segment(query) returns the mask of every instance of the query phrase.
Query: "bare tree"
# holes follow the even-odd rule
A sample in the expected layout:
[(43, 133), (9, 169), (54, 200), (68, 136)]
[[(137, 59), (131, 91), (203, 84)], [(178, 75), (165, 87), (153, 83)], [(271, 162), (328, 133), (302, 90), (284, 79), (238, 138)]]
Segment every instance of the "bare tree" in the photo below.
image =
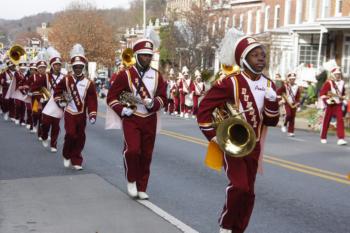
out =
[(61, 53), (64, 59), (69, 60), (69, 54), (70, 50), (75, 43), (81, 43), (85, 49), (86, 57), (91, 61), (95, 61), (104, 65), (110, 67), (114, 64), (115, 54), (115, 50), (117, 46), (112, 28), (110, 26), (98, 12), (94, 6), (89, 3), (79, 2), (71, 5), (63, 12), (57, 14), (57, 16), (52, 24), (52, 29), (49, 34), (49, 40)]

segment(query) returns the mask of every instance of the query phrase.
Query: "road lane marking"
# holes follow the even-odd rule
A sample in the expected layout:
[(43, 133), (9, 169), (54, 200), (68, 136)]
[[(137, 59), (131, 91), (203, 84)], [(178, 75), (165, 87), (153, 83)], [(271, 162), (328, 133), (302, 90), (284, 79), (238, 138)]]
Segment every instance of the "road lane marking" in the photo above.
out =
[(325, 179), (334, 181), (345, 184), (350, 185), (350, 181), (338, 178), (323, 174), (311, 171), (306, 170), (304, 169), (281, 163), (272, 160), (266, 159), (264, 159), (264, 163), (265, 162), (276, 165), (277, 166), (283, 167), (288, 169), (315, 176), (320, 177)]
[[(264, 155), (264, 162), (265, 162), (286, 168), (292, 170), (319, 177), (329, 180), (335, 181), (341, 183), (350, 185), (350, 181), (348, 179), (346, 175), (341, 174), (305, 165), (297, 163), (282, 159), (267, 155)], [(172, 137), (181, 140), (195, 143), (206, 147), (208, 144), (208, 142), (204, 140), (190, 136), (185, 135), (178, 133), (166, 130), (161, 130), (160, 134)]]
[(180, 230), (185, 233), (200, 233), (189, 226), (179, 220), (173, 216), (163, 210), (149, 201), (145, 200), (137, 200), (137, 202), (138, 202), (152, 211), (159, 216), (173, 225)]
[[(350, 184), (349, 180), (350, 178), (346, 175), (325, 170), (305, 165), (286, 160), (264, 154), (264, 162), (268, 162), (268, 163), (284, 167), (285, 168), (298, 171), (304, 173), (320, 177), (326, 179), (346, 184)], [(160, 134), (179, 139), (179, 140), (191, 142), (207, 147), (208, 143), (207, 140), (205, 140), (198, 138), (186, 135), (172, 131), (166, 130), (160, 130)], [(102, 118), (106, 118), (104, 113), (99, 113)]]
[(298, 138), (288, 137), (289, 141), (290, 140), (296, 141), (303, 142), (306, 140)]

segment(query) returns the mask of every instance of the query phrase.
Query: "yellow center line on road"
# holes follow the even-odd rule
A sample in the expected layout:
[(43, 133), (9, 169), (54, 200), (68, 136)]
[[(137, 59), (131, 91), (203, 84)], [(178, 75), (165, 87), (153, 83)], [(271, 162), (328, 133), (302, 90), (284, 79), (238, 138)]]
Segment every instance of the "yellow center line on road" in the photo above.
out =
[[(350, 182), (346, 175), (341, 174), (321, 169), (302, 164), (297, 163), (283, 159), (278, 158), (274, 156), (264, 155), (264, 162), (278, 166), (288, 169), (315, 176), (340, 183), (350, 185)], [(172, 131), (166, 130), (160, 130), (160, 134), (178, 139), (184, 141), (190, 142), (207, 147), (208, 143), (207, 140), (202, 139), (186, 135)], [(100, 117), (105, 118), (105, 113), (98, 112)]]
[[(341, 174), (324, 170), (309, 166), (293, 162), (275, 157), (266, 155), (264, 155), (264, 162), (292, 170), (311, 175), (334, 181), (345, 184), (350, 185), (350, 181), (348, 180), (346, 175)], [(195, 143), (203, 146), (207, 146), (208, 142), (204, 140), (197, 138), (170, 131), (166, 130), (161, 130), (161, 134), (181, 140)]]

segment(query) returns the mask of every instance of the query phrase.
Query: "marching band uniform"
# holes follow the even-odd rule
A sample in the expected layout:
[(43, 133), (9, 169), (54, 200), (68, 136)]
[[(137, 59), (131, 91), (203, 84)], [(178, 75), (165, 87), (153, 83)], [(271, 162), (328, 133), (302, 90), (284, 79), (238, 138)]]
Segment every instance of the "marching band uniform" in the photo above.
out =
[(181, 113), (180, 106), (180, 101), (179, 86), (182, 79), (182, 75), (180, 72), (176, 80), (175, 80), (173, 88), (171, 90), (172, 95), (174, 104), (174, 115), (177, 115), (180, 111)]
[[(24, 92), (27, 93), (28, 93), (32, 84), (34, 74), (38, 71), (34, 62), (31, 62), (29, 65), (29, 70), (24, 77)], [(32, 100), (30, 97), (29, 101), (25, 102), (26, 108), (26, 114), (27, 118), (26, 123), (28, 125), (25, 127), (31, 131), (33, 130), (33, 119), (32, 114), (33, 116), (32, 109), (32, 104), (31, 100)]]
[(24, 77), (26, 69), (26, 63), (21, 57), (21, 60), (19, 64), (19, 71), (16, 72), (15, 78), (16, 82), (15, 91), (12, 95), (14, 99), (15, 103), (16, 111), (15, 109), (16, 114), (15, 119), (15, 123), (18, 124), (25, 125), (25, 119), (24, 121), (25, 115), (25, 104), (24, 100), (26, 99), (25, 86), (25, 77)]
[(61, 108), (59, 108), (53, 98), (54, 90), (60, 81), (63, 79), (64, 76), (59, 70), (57, 75), (54, 71), (54, 65), (61, 65), (61, 59), (60, 55), (54, 48), (50, 47), (47, 50), (50, 55), (50, 64), (51, 68), (50, 72), (46, 74), (46, 88), (51, 92), (51, 96), (48, 102), (45, 106), (43, 110), (42, 119), (42, 132), (43, 146), (48, 148), (48, 134), (51, 127), (51, 135), (50, 148), (51, 152), (57, 152), (57, 141), (60, 130), (60, 120), (63, 116), (63, 112)]
[(334, 79), (336, 80), (330, 79), (324, 83), (320, 91), (320, 97), (324, 102), (326, 106), (324, 117), (322, 125), (321, 136), (321, 143), (327, 143), (327, 133), (332, 116), (335, 116), (337, 120), (337, 126), (336, 128), (338, 140), (337, 145), (344, 145), (348, 143), (344, 140), (345, 136), (344, 129), (344, 124), (342, 110), (342, 102), (345, 98), (345, 82), (341, 78), (341, 71), (339, 67), (336, 67), (331, 70), (331, 76), (335, 77), (338, 76), (340, 77)]
[[(127, 180), (127, 188), (128, 192), (131, 197), (137, 197), (141, 199), (148, 199), (146, 191), (150, 174), (150, 168), (155, 140), (157, 124), (157, 112), (167, 104), (166, 91), (166, 83), (159, 72), (151, 67), (140, 64), (140, 56), (145, 55), (153, 55), (153, 49), (154, 45), (152, 40), (146, 39), (140, 39), (134, 45), (133, 49), (137, 63), (129, 68), (119, 73), (115, 81), (109, 91), (107, 97), (107, 103), (112, 110), (122, 119), (122, 127), (124, 134), (124, 152), (123, 150), (125, 173)], [(135, 110), (125, 106), (120, 101), (120, 96), (122, 92), (130, 92), (136, 97), (141, 99), (143, 104), (137, 103)]]
[[(64, 161), (64, 166), (67, 168), (72, 165), (75, 170), (82, 170), (83, 157), (81, 153), (84, 147), (86, 137), (85, 132), (87, 112), (91, 124), (95, 123), (97, 115), (97, 95), (94, 83), (85, 76), (83, 73), (76, 73), (66, 76), (59, 82), (54, 91), (54, 100), (61, 108), (65, 108), (64, 113), (65, 130), (66, 132), (64, 139), (63, 153)], [(75, 44), (71, 52), (71, 63), (74, 71), (83, 65), (83, 69), (86, 65), (87, 61), (83, 47), (79, 44)], [(68, 100), (67, 104), (64, 103), (64, 99), (67, 92), (70, 96), (71, 94), (72, 100)]]
[(193, 93), (193, 106), (192, 110), (193, 116), (194, 117), (197, 115), (199, 102), (199, 98), (203, 96), (205, 92), (205, 87), (204, 82), (201, 81), (201, 75), (199, 71), (197, 69), (195, 73), (196, 78), (193, 82), (192, 88), (191, 92)]
[(170, 68), (169, 75), (167, 82), (167, 98), (168, 104), (164, 106), (165, 110), (164, 108), (165, 113), (164, 111), (165, 114), (168, 113), (171, 115), (173, 114), (174, 110), (174, 106), (173, 93), (174, 87), (176, 84), (175, 80), (173, 80), (174, 76), (174, 70)]
[[(43, 101), (43, 96), (41, 92), (42, 87), (47, 87), (46, 72), (47, 63), (44, 59), (43, 61), (43, 55), (39, 55), (42, 56), (38, 61), (37, 60), (36, 66), (38, 70), (38, 73), (33, 75), (30, 79), (29, 84), (30, 82), (30, 91), (32, 94), (32, 111), (33, 125), (33, 129), (31, 132), (35, 133), (36, 131), (39, 141), (42, 141), (42, 111), (45, 103)], [(45, 52), (39, 52), (43, 54)]]
[[(235, 49), (232, 48), (234, 59), (233, 64), (239, 64), (243, 72), (229, 75), (221, 80), (216, 82), (213, 87), (209, 90), (201, 102), (198, 110), (197, 119), (199, 126), (203, 133), (209, 141), (216, 142), (216, 132), (212, 125), (212, 113), (215, 108), (222, 106), (225, 102), (230, 103), (241, 111), (253, 108), (253, 110), (243, 113), (244, 118), (253, 128), (256, 135), (256, 145), (252, 152), (244, 157), (239, 158), (228, 156), (225, 152), (224, 157), (224, 168), (229, 181), (226, 191), (226, 201), (219, 222), (221, 227), (220, 232), (231, 233), (242, 233), (246, 229), (253, 209), (255, 197), (254, 188), (255, 179), (258, 167), (259, 158), (262, 154), (266, 126), (273, 126), (277, 125), (279, 118), (279, 114), (277, 98), (274, 83), (264, 75), (253, 70), (246, 60), (247, 55), (252, 51), (263, 46), (252, 37), (247, 36), (240, 39), (235, 43)], [(247, 73), (246, 69), (249, 69), (252, 73), (256, 74), (256, 79)], [(223, 40), (227, 40), (230, 34), (229, 32)]]
[(15, 77), (16, 69), (15, 65), (9, 60), (7, 60), (6, 65), (7, 63), (7, 68), (1, 75), (0, 80), (2, 87), (3, 107), (2, 111), (3, 111), (5, 120), (8, 120), (9, 118), (14, 119), (15, 115), (15, 111), (14, 100), (10, 97), (9, 88), (12, 81)]
[(180, 117), (183, 117), (188, 118), (189, 116), (189, 111), (188, 107), (190, 106), (186, 106), (185, 100), (187, 95), (190, 95), (191, 89), (193, 89), (193, 83), (189, 75), (189, 71), (187, 67), (185, 65), (182, 70), (182, 75), (183, 73), (184, 78), (180, 80), (179, 88), (180, 98)]
[(281, 127), (282, 132), (286, 132), (286, 128), (288, 125), (288, 135), (293, 137), (294, 135), (294, 128), (296, 113), (298, 107), (300, 102), (300, 97), (301, 93), (300, 89), (298, 85), (293, 82), (295, 82), (296, 74), (292, 72), (287, 75), (287, 78), (289, 82), (284, 83), (278, 90), (277, 92), (278, 96), (279, 99), (284, 98), (286, 103), (285, 104), (285, 109), (286, 113), (283, 126)]

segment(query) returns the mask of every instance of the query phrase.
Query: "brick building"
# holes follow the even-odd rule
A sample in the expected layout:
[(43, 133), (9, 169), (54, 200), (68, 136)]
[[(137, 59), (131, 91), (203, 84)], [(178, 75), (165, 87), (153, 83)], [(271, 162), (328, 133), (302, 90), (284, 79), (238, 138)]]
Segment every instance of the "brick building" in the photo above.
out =
[[(280, 73), (284, 75), (289, 71), (301, 66), (316, 67), (322, 65), (324, 61), (331, 59), (335, 59), (338, 65), (342, 66), (345, 76), (350, 77), (350, 0), (169, 0), (167, 10), (168, 12), (176, 7), (177, 11), (183, 11), (190, 10), (191, 4), (197, 4), (201, 3), (207, 8), (210, 19), (210, 25), (208, 25), (208, 33), (215, 33), (219, 30), (227, 30), (232, 27), (240, 28), (244, 33), (259, 37), (263, 39), (269, 49), (269, 68), (270, 76), (273, 77), (275, 73)], [(218, 63), (213, 61), (213, 65)]]

